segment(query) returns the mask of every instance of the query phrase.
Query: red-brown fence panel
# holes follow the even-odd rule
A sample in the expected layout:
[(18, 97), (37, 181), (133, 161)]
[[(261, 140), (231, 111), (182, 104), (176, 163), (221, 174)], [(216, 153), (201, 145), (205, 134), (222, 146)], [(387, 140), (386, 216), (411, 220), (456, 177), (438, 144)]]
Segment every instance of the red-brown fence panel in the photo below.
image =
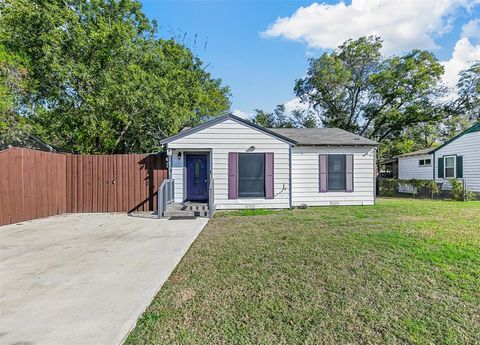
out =
[(167, 176), (165, 157), (159, 154), (121, 154), (117, 155), (67, 155), (66, 167), (67, 185), (67, 212), (121, 212), (144, 211), (155, 211), (157, 206), (156, 195), (159, 185)]
[(157, 207), (157, 191), (163, 179), (167, 178), (166, 160), (164, 155), (158, 154), (83, 155), (57, 154), (22, 148), (13, 148), (0, 152), (0, 225), (7, 224), (64, 213), (154, 211)]
[(66, 212), (66, 196), (65, 155), (20, 148), (12, 148), (0, 152), (0, 225), (8, 224), (27, 220), (59, 214)]

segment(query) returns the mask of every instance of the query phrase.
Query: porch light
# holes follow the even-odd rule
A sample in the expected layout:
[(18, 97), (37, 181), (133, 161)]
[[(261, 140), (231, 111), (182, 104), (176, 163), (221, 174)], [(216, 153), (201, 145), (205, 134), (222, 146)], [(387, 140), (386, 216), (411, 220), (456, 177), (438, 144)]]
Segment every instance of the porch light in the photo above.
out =
[(250, 146), (247, 150), (247, 152), (252, 152), (257, 148), (254, 146)]
[(177, 159), (180, 160), (182, 155), (182, 153), (180, 150), (177, 155)]

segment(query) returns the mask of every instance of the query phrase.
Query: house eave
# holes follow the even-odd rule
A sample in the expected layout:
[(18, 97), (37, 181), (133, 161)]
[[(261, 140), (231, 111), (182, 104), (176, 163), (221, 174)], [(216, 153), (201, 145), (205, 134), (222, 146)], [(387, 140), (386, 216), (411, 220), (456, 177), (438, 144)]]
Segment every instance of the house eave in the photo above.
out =
[(167, 144), (171, 142), (205, 129), (229, 119), (246, 126), (262, 132), (273, 137), (290, 145), (294, 145), (298, 143), (293, 140), (282, 135), (278, 134), (263, 127), (257, 125), (251, 122), (236, 116), (232, 114), (228, 114), (216, 118), (209, 121), (205, 123), (189, 129), (184, 130), (175, 135), (171, 136), (160, 141), (161, 145)]

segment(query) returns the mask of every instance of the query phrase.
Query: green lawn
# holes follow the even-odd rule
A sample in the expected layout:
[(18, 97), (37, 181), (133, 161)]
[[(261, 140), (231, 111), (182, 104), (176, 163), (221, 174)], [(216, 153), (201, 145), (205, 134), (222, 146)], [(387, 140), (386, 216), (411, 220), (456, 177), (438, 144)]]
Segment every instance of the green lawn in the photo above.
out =
[(225, 212), (219, 213), (208, 224), (140, 320), (128, 339), (127, 344), (367, 344), (413, 343), (418, 344), (480, 344), (480, 202), (461, 203), (457, 202), (403, 199), (380, 199), (376, 206), (310, 208), (301, 210)]

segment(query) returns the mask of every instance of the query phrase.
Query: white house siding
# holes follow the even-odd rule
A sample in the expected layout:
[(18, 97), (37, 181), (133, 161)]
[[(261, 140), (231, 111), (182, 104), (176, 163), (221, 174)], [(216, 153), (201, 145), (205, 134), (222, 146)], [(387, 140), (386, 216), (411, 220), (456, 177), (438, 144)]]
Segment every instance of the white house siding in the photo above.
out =
[[(418, 155), (402, 157), (398, 157), (398, 178), (407, 180), (412, 179), (418, 179), (433, 180), (433, 155), (427, 154), (425, 155)], [(406, 193), (413, 193), (414, 189), (412, 185), (399, 185), (399, 192)], [(432, 164), (428, 166), (420, 166), (418, 161), (422, 159), (431, 159)]]
[[(214, 196), (216, 208), (221, 209), (264, 208), (289, 208), (289, 144), (258, 130), (232, 120), (227, 120), (197, 132), (170, 142), (167, 147), (173, 150), (172, 161), (172, 177), (175, 181), (175, 202), (184, 202), (183, 188), (184, 174), (184, 152), (203, 151), (211, 151), (210, 155), (214, 185)], [(254, 153), (274, 152), (274, 199), (252, 198), (228, 199), (228, 152), (246, 152), (250, 146), (255, 146)], [(183, 152), (181, 160), (176, 159), (179, 151)]]
[(468, 133), (461, 136), (457, 139), (448, 144), (434, 153), (435, 155), (435, 181), (441, 183), (447, 182), (444, 187), (449, 188), (448, 180), (444, 179), (438, 178), (438, 158), (445, 156), (452, 155), (463, 156), (463, 179), (464, 179), (468, 190), (480, 193), (480, 131)]
[[(428, 154), (426, 155), (420, 155), (401, 157), (398, 158), (398, 178), (401, 179), (433, 179), (433, 156)], [(419, 166), (419, 160), (431, 159), (432, 165), (426, 166)]]
[[(375, 150), (371, 147), (319, 147), (292, 147), (292, 198), (293, 206), (299, 206), (303, 204), (310, 206), (337, 205), (374, 205), (374, 164)], [(319, 193), (319, 154), (354, 154), (354, 192), (333, 192)]]

